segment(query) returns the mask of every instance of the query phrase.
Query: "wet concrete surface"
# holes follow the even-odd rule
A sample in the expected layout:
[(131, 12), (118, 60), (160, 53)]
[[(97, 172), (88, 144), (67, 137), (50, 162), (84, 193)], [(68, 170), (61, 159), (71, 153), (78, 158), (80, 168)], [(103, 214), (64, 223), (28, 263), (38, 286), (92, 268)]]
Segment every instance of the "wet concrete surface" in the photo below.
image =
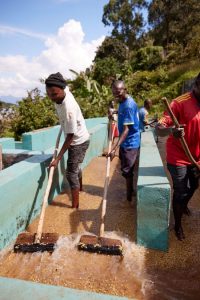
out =
[[(147, 250), (145, 264), (146, 270), (152, 281), (151, 287), (149, 290), (147, 299), (189, 299), (193, 300), (200, 299), (200, 187), (195, 193), (188, 205), (191, 212), (191, 216), (183, 215), (183, 226), (186, 239), (183, 241), (178, 241), (175, 236), (174, 231), (174, 222), (172, 210), (171, 209), (170, 226), (170, 230), (169, 249), (168, 253), (164, 253), (152, 250)], [(171, 179), (166, 167), (165, 154), (165, 146), (166, 138), (158, 138), (158, 146), (165, 169), (171, 185)]]
[[(120, 173), (120, 167), (118, 158), (114, 159), (111, 165), (111, 179), (108, 193), (107, 214), (105, 226), (105, 237), (121, 239), (124, 249), (124, 258), (79, 252), (77, 246), (81, 235), (88, 233), (99, 235), (101, 204), (106, 168), (106, 157), (99, 157), (94, 159), (84, 171), (84, 192), (80, 192), (80, 210), (71, 209), (70, 193), (66, 192), (56, 197), (51, 205), (47, 206), (44, 228), (44, 232), (57, 232), (60, 236), (55, 250), (52, 254), (48, 253), (35, 253), (31, 254), (13, 253), (13, 245), (0, 252), (0, 276), (10, 277), (92, 291), (138, 299), (200, 299), (200, 252), (199, 248), (200, 242), (200, 189), (196, 192), (189, 205), (192, 212), (190, 217), (184, 216), (183, 223), (186, 239), (182, 242), (176, 240), (173, 230), (173, 216), (171, 216), (169, 249), (168, 253), (143, 248), (135, 245), (136, 222), (136, 198), (131, 205), (126, 201), (125, 182)], [(159, 139), (158, 145), (164, 161), (164, 139)], [(30, 232), (36, 232), (38, 219), (27, 227)]]

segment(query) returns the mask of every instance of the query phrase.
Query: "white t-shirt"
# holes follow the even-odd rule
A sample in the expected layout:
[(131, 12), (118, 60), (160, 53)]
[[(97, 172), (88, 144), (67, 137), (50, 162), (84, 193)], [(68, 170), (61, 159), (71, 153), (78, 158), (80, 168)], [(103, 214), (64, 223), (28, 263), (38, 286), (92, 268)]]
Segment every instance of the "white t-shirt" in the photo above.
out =
[(79, 106), (71, 92), (70, 92), (68, 87), (66, 87), (65, 91), (66, 95), (62, 103), (60, 104), (55, 103), (55, 107), (59, 118), (60, 124), (64, 133), (66, 139), (67, 134), (74, 133), (73, 140), (71, 144), (72, 145), (78, 145), (83, 143), (89, 139), (89, 134), (85, 124), (85, 121)]

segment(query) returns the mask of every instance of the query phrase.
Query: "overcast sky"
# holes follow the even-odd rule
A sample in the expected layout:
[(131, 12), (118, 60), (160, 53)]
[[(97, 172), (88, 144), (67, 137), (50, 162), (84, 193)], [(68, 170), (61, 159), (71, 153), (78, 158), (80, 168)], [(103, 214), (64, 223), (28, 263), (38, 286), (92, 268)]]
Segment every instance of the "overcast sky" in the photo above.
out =
[(71, 77), (70, 69), (77, 71), (83, 70), (91, 65), (94, 58), (96, 49), (102, 42), (106, 35), (109, 35), (111, 29), (104, 26), (102, 22), (103, 6), (108, 3), (108, 0), (6, 0), (1, 2), (0, 37), (0, 97), (3, 101), (3, 96), (7, 96), (22, 97), (27, 95), (27, 91), (37, 87), (43, 90), (43, 86), (39, 82), (39, 78), (46, 78), (50, 73), (60, 72), (67, 78)]

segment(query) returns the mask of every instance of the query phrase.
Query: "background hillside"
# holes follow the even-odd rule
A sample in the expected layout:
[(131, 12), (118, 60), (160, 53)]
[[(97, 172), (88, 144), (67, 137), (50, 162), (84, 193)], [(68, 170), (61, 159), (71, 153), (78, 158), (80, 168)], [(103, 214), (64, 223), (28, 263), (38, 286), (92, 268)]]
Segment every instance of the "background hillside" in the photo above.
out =
[[(65, 78), (77, 101), (79, 102), (85, 118), (102, 116), (106, 115), (109, 102), (112, 98), (110, 86), (114, 79), (123, 79), (129, 91), (140, 107), (146, 98), (152, 99), (154, 104), (153, 114), (161, 114), (163, 109), (160, 99), (164, 96), (171, 100), (190, 88), (191, 81), (200, 71), (200, 27), (199, 23), (200, 15), (200, 2), (196, 0), (173, 1), (169, 0), (155, 0), (151, 1), (139, 0), (110, 0), (104, 7), (102, 18), (104, 25), (110, 28), (111, 35), (107, 36), (97, 51), (92, 65), (83, 72), (77, 74), (74, 70), (70, 70), (76, 77), (72, 80)], [(40, 91), (36, 89), (28, 93), (27, 98), (22, 99), (16, 107), (14, 121), (9, 123), (9, 130), (1, 130), (1, 136), (12, 135), (19, 139), (23, 132), (53, 125), (57, 123), (53, 105), (47, 97), (41, 96)], [(144, 10), (147, 14), (147, 19), (144, 18)], [(1, 127), (6, 125), (2, 123)]]

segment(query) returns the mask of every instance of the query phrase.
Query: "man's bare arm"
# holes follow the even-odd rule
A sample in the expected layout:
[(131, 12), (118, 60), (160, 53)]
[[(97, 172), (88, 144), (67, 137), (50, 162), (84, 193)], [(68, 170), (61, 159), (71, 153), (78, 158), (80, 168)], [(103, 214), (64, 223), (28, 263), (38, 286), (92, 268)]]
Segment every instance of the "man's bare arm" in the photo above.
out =
[(177, 128), (175, 126), (169, 127), (164, 127), (162, 124), (158, 123), (155, 127), (155, 132), (157, 136), (159, 136), (163, 137), (167, 136), (171, 134), (176, 138), (180, 138), (184, 136), (185, 135), (184, 130), (184, 125), (181, 125), (181, 127)]
[(70, 146), (72, 142), (74, 134), (72, 133), (68, 134), (67, 135), (67, 136), (60, 151), (58, 155), (51, 163), (49, 167), (53, 167), (51, 166), (57, 167), (58, 163), (62, 158), (64, 154)]
[(112, 161), (113, 157), (114, 159), (115, 153), (118, 147), (120, 147), (120, 146), (125, 140), (128, 134), (129, 130), (129, 125), (124, 125), (122, 134), (120, 136), (117, 142), (114, 146), (110, 153), (107, 154), (108, 157), (109, 155)]

